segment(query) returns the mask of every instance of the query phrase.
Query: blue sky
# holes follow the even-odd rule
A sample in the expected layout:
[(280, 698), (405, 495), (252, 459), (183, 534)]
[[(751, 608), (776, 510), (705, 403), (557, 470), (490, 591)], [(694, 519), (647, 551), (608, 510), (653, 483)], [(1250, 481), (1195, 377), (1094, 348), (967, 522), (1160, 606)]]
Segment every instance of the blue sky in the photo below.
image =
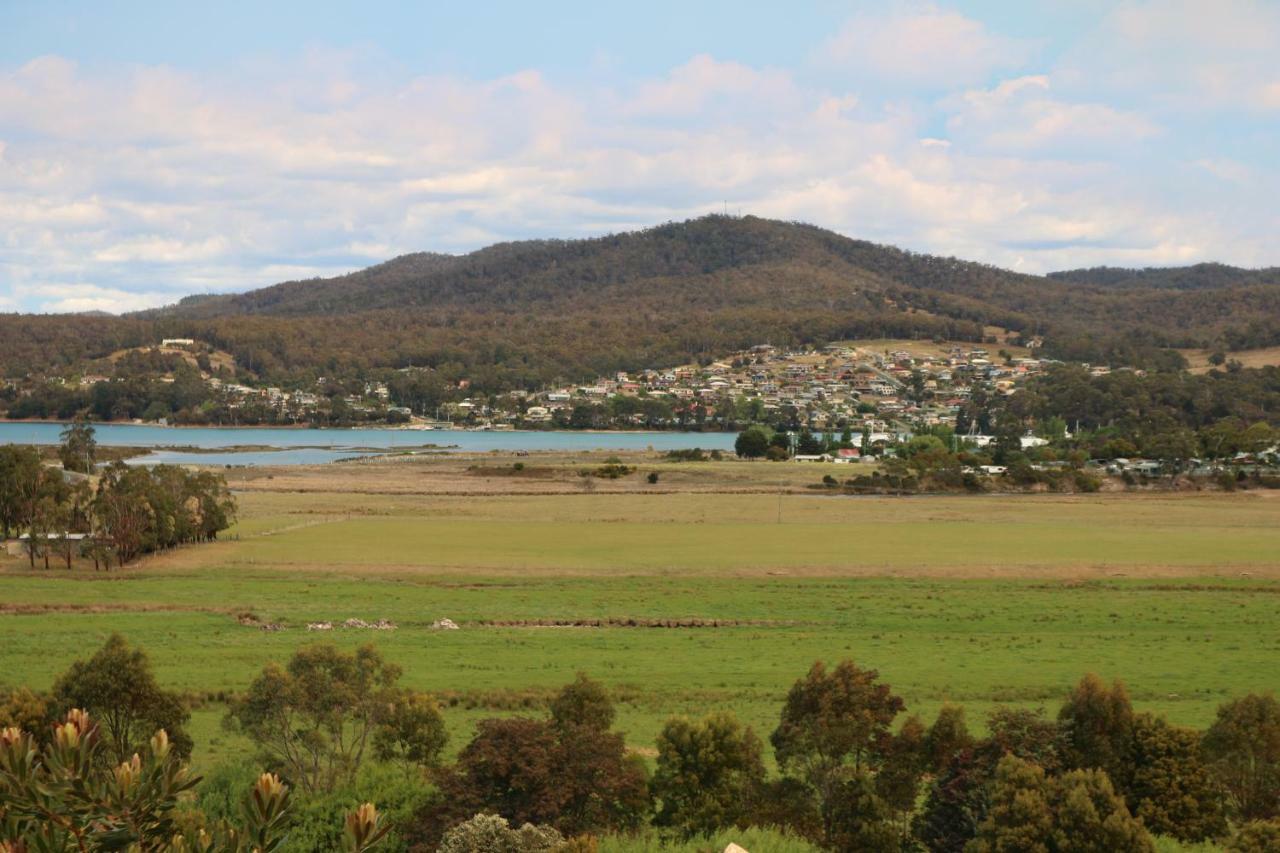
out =
[(1076, 2), (552, 3), (35, 3), (7, 0), (0, 46), (0, 311), (130, 310), (174, 301), (187, 293), (246, 289), (290, 278), (335, 274), (416, 250), (460, 252), (508, 238), (588, 236), (724, 209), (813, 222), (846, 234), (1035, 272), (1094, 264), (1163, 265), (1218, 260), (1249, 266), (1279, 265), (1280, 4), (1264, 2)]

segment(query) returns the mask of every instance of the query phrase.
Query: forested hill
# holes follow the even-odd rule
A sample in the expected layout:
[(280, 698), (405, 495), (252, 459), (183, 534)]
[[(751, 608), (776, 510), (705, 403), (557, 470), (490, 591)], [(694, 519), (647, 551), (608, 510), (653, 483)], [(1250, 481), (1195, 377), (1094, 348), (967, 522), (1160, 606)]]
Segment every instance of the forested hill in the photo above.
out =
[[(240, 295), (196, 298), (159, 312), (169, 316), (204, 317), (232, 314), (314, 315), (383, 308), (464, 308), (501, 311), (583, 300), (643, 300), (674, 299), (681, 303), (808, 307), (818, 301), (869, 291), (883, 293), (897, 284), (917, 284), (941, 293), (986, 297), (995, 283), (1010, 285), (1009, 295), (1039, 280), (982, 265), (910, 253), (851, 239), (812, 226), (759, 219), (713, 216), (639, 231), (583, 240), (544, 240), (497, 244), (463, 256), (412, 254), (343, 277), (286, 283)], [(805, 273), (798, 282), (789, 280), (789, 272)]]
[(1045, 338), (1046, 352), (1068, 359), (1148, 365), (1169, 361), (1159, 348), (1201, 346), (1234, 349), (1280, 343), (1280, 286), (1272, 270), (1252, 273), (1214, 265), (1187, 268), (1182, 275), (1213, 282), (1203, 287), (1172, 286), (1152, 271), (1080, 271), (1041, 277), (854, 240), (814, 226), (746, 217), (713, 216), (588, 240), (544, 240), (498, 244), (466, 255), (412, 254), (342, 277), (285, 283), (239, 295), (193, 297), (171, 307), (122, 318), (0, 316), (0, 367), (6, 375), (61, 367), (164, 336), (194, 337), (231, 353), (246, 372), (275, 381), (412, 365), (439, 368), (446, 376), (467, 376), (477, 387), (497, 389), (712, 358), (755, 343), (818, 343), (845, 338), (916, 337), (980, 340), (987, 325)]

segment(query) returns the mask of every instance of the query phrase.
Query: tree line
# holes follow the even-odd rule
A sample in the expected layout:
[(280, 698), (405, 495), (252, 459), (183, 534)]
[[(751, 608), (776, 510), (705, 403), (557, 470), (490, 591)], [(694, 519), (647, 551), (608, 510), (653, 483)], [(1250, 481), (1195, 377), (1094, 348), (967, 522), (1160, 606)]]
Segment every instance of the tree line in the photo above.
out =
[[(830, 668), (818, 661), (789, 689), (767, 742), (728, 711), (668, 719), (656, 739), (653, 766), (625, 746), (608, 689), (582, 674), (552, 696), (545, 715), (483, 719), (453, 760), (447, 760), (444, 713), (433, 697), (399, 686), (400, 670), (370, 645), (348, 653), (326, 643), (299, 649), (285, 665), (271, 664), (229, 706), (227, 725), (251, 738), (268, 773), (257, 780), (241, 831), (216, 814), (178, 813), (175, 794), (196, 785), (180, 766), (191, 749), (181, 699), (157, 686), (145, 654), (114, 635), (96, 655), (72, 666), (46, 695), (18, 688), (0, 700), (0, 841), (30, 844), (38, 835), (99, 840), (79, 849), (110, 850), (106, 837), (156, 850), (240, 850), (231, 846), (184, 847), (171, 840), (189, 827), (215, 825), (224, 839), (260, 832), (267, 812), (274, 844), (308, 821), (312, 805), (353, 787), (371, 759), (400, 768), (397, 789), (412, 798), (393, 815), (368, 805), (315, 831), (316, 849), (359, 849), (353, 838), (413, 851), (591, 851), (601, 835), (634, 833), (650, 826), (668, 840), (697, 840), (727, 830), (767, 827), (831, 851), (984, 853), (1006, 851), (1150, 853), (1158, 835), (1189, 843), (1215, 841), (1242, 853), (1273, 850), (1280, 837), (1280, 705), (1272, 694), (1252, 694), (1225, 702), (1204, 732), (1182, 727), (1134, 709), (1124, 685), (1088, 675), (1072, 688), (1052, 718), (1040, 710), (1001, 708), (989, 713), (983, 736), (972, 731), (963, 708), (946, 704), (930, 722), (913, 713), (876, 671), (846, 660)], [(772, 749), (776, 772), (768, 769), (765, 750)]]
[(62, 558), (69, 570), (76, 555), (92, 558), (96, 568), (124, 565), (142, 555), (186, 544), (213, 540), (234, 521), (236, 505), (223, 477), (211, 471), (191, 471), (172, 465), (130, 466), (119, 461), (98, 470), (92, 427), (81, 420), (65, 428), (60, 453), (64, 467), (46, 466), (36, 448), (18, 445), (0, 446), (0, 536), (24, 536), (31, 568), (39, 557), (48, 569), (52, 558)]

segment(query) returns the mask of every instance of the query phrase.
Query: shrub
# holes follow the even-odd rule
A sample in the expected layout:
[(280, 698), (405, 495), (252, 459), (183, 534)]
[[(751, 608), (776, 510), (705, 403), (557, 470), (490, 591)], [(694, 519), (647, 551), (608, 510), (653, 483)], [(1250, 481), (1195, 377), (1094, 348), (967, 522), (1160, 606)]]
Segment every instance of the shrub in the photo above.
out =
[[(289, 822), (290, 791), (275, 774), (261, 773), (245, 798), (238, 826), (222, 821), (201, 830), (199, 836), (188, 840), (179, 828), (184, 816), (179, 808), (180, 798), (200, 782), (179, 758), (163, 729), (157, 731), (143, 748), (129, 760), (115, 764), (108, 760), (98, 724), (84, 710), (72, 709), (55, 729), (50, 744), (42, 749), (29, 734), (12, 727), (0, 731), (0, 801), (5, 819), (0, 824), (0, 850), (169, 850), (178, 853), (246, 853), (251, 850), (274, 851), (279, 847)], [(389, 829), (385, 819), (370, 802), (347, 814), (340, 846), (351, 853), (370, 850), (381, 842)], [(187, 822), (200, 826), (204, 816), (195, 814)]]
[(526, 823), (518, 829), (511, 828), (506, 819), (494, 814), (478, 814), (469, 820), (455, 826), (446, 832), (438, 848), (439, 853), (551, 853), (561, 846), (564, 840), (560, 833), (553, 828)]
[(1235, 814), (1244, 820), (1263, 820), (1275, 818), (1280, 812), (1280, 704), (1274, 696), (1251, 694), (1220, 706), (1215, 721), (1204, 734), (1203, 749), (1211, 768), (1226, 792)]
[(1272, 853), (1280, 848), (1280, 820), (1252, 821), (1243, 825), (1228, 842), (1225, 847), (1226, 853)]
[(722, 713), (711, 714), (698, 722), (676, 717), (668, 721), (657, 737), (658, 757), (651, 790), (663, 805), (653, 821), (657, 826), (669, 828), (677, 836), (685, 839), (700, 835), (706, 836), (742, 823), (749, 817), (764, 777), (761, 742), (750, 728), (743, 728), (732, 714)]

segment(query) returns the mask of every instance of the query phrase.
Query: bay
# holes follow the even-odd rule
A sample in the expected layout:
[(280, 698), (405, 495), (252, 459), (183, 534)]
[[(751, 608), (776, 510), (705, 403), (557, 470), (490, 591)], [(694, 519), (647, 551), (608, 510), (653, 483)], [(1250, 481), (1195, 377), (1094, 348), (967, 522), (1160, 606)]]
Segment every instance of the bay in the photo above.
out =
[[(652, 449), (659, 451), (694, 448), (731, 451), (736, 434), (723, 432), (627, 431), (542, 431), (424, 430), (381, 428), (331, 428), (175, 427), (115, 423), (94, 425), (99, 445), (156, 449), (131, 461), (147, 464), (264, 465), (319, 464), (357, 456), (426, 449), (428, 445), (445, 452), (636, 450)], [(51, 422), (0, 422), (0, 444), (57, 445), (64, 424)], [(189, 452), (182, 448), (197, 448), (200, 452)]]

